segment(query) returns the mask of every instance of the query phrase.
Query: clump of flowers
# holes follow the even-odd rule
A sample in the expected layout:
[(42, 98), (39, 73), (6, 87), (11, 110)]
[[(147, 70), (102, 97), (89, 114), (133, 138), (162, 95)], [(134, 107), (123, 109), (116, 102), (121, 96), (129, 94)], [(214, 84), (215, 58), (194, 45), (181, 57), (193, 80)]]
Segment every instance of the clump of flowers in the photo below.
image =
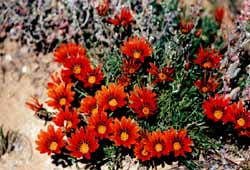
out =
[[(114, 83), (103, 84), (103, 73), (100, 66), (95, 74), (93, 72), (94, 68), (86, 54), (86, 50), (82, 47), (78, 45), (70, 43), (60, 45), (54, 54), (56, 62), (60, 63), (64, 66), (60, 72), (52, 76), (52, 82), (48, 82), (48, 98), (47, 105), (57, 110), (54, 114), (52, 119), (53, 123), (49, 124), (47, 131), (41, 131), (36, 142), (38, 147), (36, 148), (42, 153), (55, 154), (55, 156), (63, 154), (76, 160), (83, 159), (94, 161), (99, 153), (104, 151), (106, 147), (119, 147), (133, 153), (134, 157), (142, 161), (152, 161), (154, 157), (160, 159), (173, 153), (175, 157), (182, 156), (192, 151), (193, 142), (187, 135), (187, 131), (182, 129), (177, 132), (173, 129), (153, 131), (145, 135), (141, 135), (140, 131), (149, 130), (139, 124), (140, 119), (147, 122), (153, 117), (157, 117), (157, 93), (153, 92), (153, 89), (148, 87), (130, 86), (131, 90), (127, 87), (120, 84)], [(140, 62), (139, 66), (133, 71), (127, 71), (131, 74), (137, 74), (147, 62), (145, 59), (150, 57), (153, 51), (149, 43), (143, 38), (136, 37), (127, 41), (122, 47), (121, 51), (127, 59), (123, 61)], [(159, 82), (164, 83), (172, 82), (175, 80), (171, 76), (175, 71), (167, 66), (160, 70), (152, 63), (148, 62), (149, 68), (145, 70), (145, 74), (150, 74), (155, 75), (155, 83)], [(35, 97), (35, 105), (29, 104), (28, 106), (37, 112), (42, 106)], [(124, 66), (121, 70), (127, 73), (125, 65), (129, 63), (123, 62)]]
[[(26, 104), (35, 112), (48, 114), (51, 121), (46, 131), (41, 130), (36, 141), (38, 152), (51, 154), (54, 164), (71, 165), (81, 163), (85, 164), (86, 168), (99, 169), (105, 164), (114, 169), (121, 168), (122, 161), (128, 156), (138, 160), (140, 166), (154, 167), (177, 160), (180, 164), (184, 164), (197, 156), (191, 151), (214, 146), (213, 140), (207, 134), (214, 129), (206, 127), (207, 119), (216, 124), (226, 125), (231, 124), (240, 136), (249, 136), (249, 111), (240, 100), (232, 100), (221, 88), (222, 77), (221, 64), (225, 57), (219, 48), (223, 42), (217, 42), (212, 38), (204, 39), (204, 35), (216, 38), (218, 29), (223, 17), (223, 12), (218, 10), (215, 18), (198, 18), (201, 24), (195, 24), (195, 16), (189, 21), (174, 19), (177, 31), (171, 32), (173, 36), (154, 35), (152, 30), (147, 30), (153, 34), (146, 36), (142, 28), (131, 24), (138, 22), (128, 7), (122, 7), (119, 13), (115, 13), (114, 17), (102, 20), (103, 24), (112, 24), (118, 40), (108, 46), (108, 51), (102, 51), (101, 65), (96, 60), (92, 51), (76, 43), (63, 43), (54, 51), (54, 60), (61, 65), (61, 69), (51, 76), (51, 80), (48, 84), (48, 98), (45, 104), (54, 109), (51, 113), (35, 98)], [(108, 1), (104, 1), (96, 7), (97, 12), (100, 17), (105, 17), (109, 11)], [(163, 13), (166, 8), (162, 4), (152, 4), (152, 8), (156, 8), (155, 15), (160, 15), (158, 10)], [(132, 34), (133, 29), (139, 31)], [(211, 29), (203, 29), (207, 26)], [(205, 26), (207, 22), (212, 22)], [(164, 29), (160, 26), (159, 30)], [(156, 24), (161, 21), (157, 20)]]

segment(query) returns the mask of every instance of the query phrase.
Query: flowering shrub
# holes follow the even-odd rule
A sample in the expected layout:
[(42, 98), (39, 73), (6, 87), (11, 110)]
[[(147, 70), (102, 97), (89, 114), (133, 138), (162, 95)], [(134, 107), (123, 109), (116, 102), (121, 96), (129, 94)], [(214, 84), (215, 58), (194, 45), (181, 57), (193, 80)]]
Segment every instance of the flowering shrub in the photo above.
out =
[[(154, 16), (151, 22), (158, 25), (159, 35), (153, 33), (151, 27), (145, 30), (138, 25), (137, 16), (144, 13), (140, 10), (133, 10), (124, 5), (117, 13), (108, 15), (109, 3), (105, 0), (96, 9), (96, 13), (104, 18), (101, 22), (113, 28), (117, 39), (103, 50), (100, 59), (95, 60), (91, 53), (84, 47), (75, 43), (63, 43), (55, 50), (54, 55), (55, 62), (61, 64), (62, 68), (51, 76), (51, 81), (47, 84), (48, 94), (48, 99), (45, 103), (54, 110), (49, 112), (35, 97), (26, 104), (35, 111), (37, 116), (50, 122), (46, 131), (41, 130), (36, 141), (38, 151), (51, 155), (54, 163), (68, 166), (75, 164), (84, 163), (86, 168), (99, 169), (105, 164), (114, 169), (119, 169), (126, 155), (139, 161), (140, 166), (154, 167), (158, 165), (171, 162), (176, 160), (190, 168), (194, 168), (195, 164), (190, 161), (196, 158), (201, 149), (216, 147), (217, 141), (210, 136), (215, 133), (217, 126), (223, 125), (228, 133), (233, 133), (233, 128), (238, 132), (234, 135), (248, 138), (250, 134), (250, 112), (246, 102), (238, 99), (231, 100), (223, 86), (223, 69), (221, 64), (227, 57), (221, 49), (225, 43), (219, 34), (224, 12), (224, 8), (216, 8), (214, 16), (207, 16), (201, 17), (199, 13), (194, 16), (185, 17), (181, 14), (171, 16), (173, 30), (167, 30), (159, 19), (169, 13), (174, 14), (178, 7), (178, 1), (168, 1), (164, 2), (153, 1), (150, 5)], [(145, 33), (151, 31), (152, 35)], [(241, 85), (245, 88), (246, 84)]]

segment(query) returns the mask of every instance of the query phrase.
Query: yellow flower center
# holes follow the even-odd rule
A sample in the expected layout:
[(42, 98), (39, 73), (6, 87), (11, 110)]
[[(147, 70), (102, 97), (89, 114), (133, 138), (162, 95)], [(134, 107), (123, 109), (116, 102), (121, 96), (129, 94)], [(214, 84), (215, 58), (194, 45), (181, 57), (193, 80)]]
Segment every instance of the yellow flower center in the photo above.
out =
[(150, 112), (149, 108), (147, 107), (143, 107), (142, 111), (144, 115), (148, 115)]
[(59, 104), (62, 106), (66, 104), (66, 98), (62, 98), (59, 100)]
[(186, 28), (182, 28), (181, 31), (183, 34), (187, 34), (188, 33), (188, 29)]
[(101, 134), (105, 134), (105, 133), (107, 129), (105, 125), (99, 125), (97, 129), (98, 133)]
[(237, 120), (237, 124), (240, 126), (244, 126), (245, 124), (245, 120), (242, 118), (241, 118)]
[(162, 144), (158, 143), (155, 145), (155, 150), (156, 152), (160, 152), (164, 149), (163, 148)]
[(142, 156), (148, 156), (149, 153), (147, 153), (149, 152), (145, 150), (145, 147), (141, 152)]
[(167, 74), (161, 73), (158, 74), (160, 80), (164, 81), (165, 79), (166, 81), (167, 76), (165, 75)]
[(88, 77), (88, 81), (90, 84), (94, 84), (96, 81), (96, 77), (94, 76), (90, 76)]
[(51, 151), (55, 151), (57, 149), (58, 145), (58, 143), (53, 141), (53, 142), (50, 143), (49, 148)]
[(212, 67), (212, 63), (209, 61), (208, 61), (204, 63), (203, 66), (205, 68), (211, 68)]
[(174, 142), (173, 147), (174, 150), (177, 151), (181, 149), (182, 147), (180, 143), (178, 142)]
[(76, 74), (80, 74), (81, 72), (81, 66), (79, 65), (75, 65), (73, 68), (73, 73)]
[(98, 108), (97, 107), (91, 110), (91, 114), (95, 115), (96, 114), (98, 113)]
[(122, 132), (120, 136), (120, 139), (123, 141), (127, 141), (129, 137), (128, 133), (126, 132)]
[(133, 68), (129, 68), (129, 74), (131, 74), (135, 73), (135, 69)]
[(216, 110), (214, 113), (214, 117), (219, 120), (220, 119), (222, 118), (223, 114), (223, 112), (219, 110)]
[(137, 59), (141, 57), (141, 53), (137, 51), (136, 50), (133, 54), (133, 56), (136, 60)]
[(119, 104), (118, 103), (116, 99), (112, 99), (109, 101), (109, 105), (113, 107), (115, 107)]
[(205, 93), (208, 91), (208, 88), (204, 86), (204, 88), (203, 86), (201, 90), (204, 94)]
[(80, 147), (80, 152), (83, 154), (87, 154), (89, 151), (89, 145), (86, 143), (82, 143)]
[(66, 124), (66, 128), (71, 128), (73, 124), (72, 123), (71, 121), (67, 121)]

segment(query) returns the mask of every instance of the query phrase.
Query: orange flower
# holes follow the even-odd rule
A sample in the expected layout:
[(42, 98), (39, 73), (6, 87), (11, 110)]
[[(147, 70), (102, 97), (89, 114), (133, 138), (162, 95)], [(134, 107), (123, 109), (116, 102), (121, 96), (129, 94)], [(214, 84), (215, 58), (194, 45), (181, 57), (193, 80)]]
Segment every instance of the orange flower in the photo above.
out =
[(155, 130), (149, 137), (149, 141), (145, 147), (146, 147), (146, 149), (150, 151), (152, 155), (152, 157), (153, 157), (157, 156), (155, 157), (159, 158), (164, 155), (169, 155), (170, 151), (170, 148), (167, 147), (167, 140), (166, 136), (161, 132), (159, 131), (155, 132)]
[(217, 76), (211, 77), (211, 75), (208, 79), (207, 81), (205, 77), (203, 80), (198, 80), (194, 82), (194, 84), (201, 93), (206, 93), (215, 92), (216, 88), (217, 90), (218, 84), (219, 86), (218, 80), (214, 80), (218, 77)]
[(29, 101), (28, 101), (25, 103), (27, 107), (35, 112), (35, 114), (41, 110), (45, 109), (43, 108), (43, 104), (40, 103), (37, 97), (33, 96), (31, 96)]
[(65, 109), (65, 108), (70, 106), (72, 101), (74, 100), (74, 93), (71, 89), (73, 85), (72, 83), (67, 84), (63, 83), (62, 83), (58, 85), (54, 84), (53, 86), (49, 86), (48, 91), (48, 96), (50, 99), (46, 102), (47, 104), (55, 109), (59, 109), (60, 110)]
[(144, 62), (144, 58), (148, 57), (152, 54), (153, 50), (150, 46), (150, 45), (144, 38), (140, 38), (140, 39), (136, 36), (132, 38), (127, 39), (129, 40), (123, 43), (125, 44), (121, 47), (121, 49), (122, 53), (127, 56), (133, 59), (134, 60), (138, 60), (142, 62)]
[(97, 101), (95, 97), (91, 96), (87, 96), (81, 100), (80, 105), (80, 109), (79, 107), (80, 112), (84, 113), (86, 115), (90, 115), (99, 113), (98, 112)]
[(98, 140), (95, 139), (95, 136), (93, 136), (93, 132), (89, 131), (85, 132), (82, 127), (79, 129), (77, 129), (75, 133), (70, 136), (72, 137), (68, 139), (68, 142), (69, 144), (66, 148), (70, 151), (71, 151), (70, 155), (74, 157), (80, 158), (84, 156), (86, 159), (90, 159), (91, 157), (91, 153), (95, 152), (98, 148), (99, 147)]
[(61, 129), (59, 128), (55, 131), (54, 127), (52, 125), (48, 125), (47, 132), (40, 130), (40, 132), (38, 136), (38, 139), (35, 141), (37, 145), (37, 147), (36, 149), (42, 153), (48, 153), (49, 156), (52, 152), (53, 153), (59, 154), (61, 151), (61, 147), (62, 149), (65, 145), (65, 141), (63, 140), (64, 136)]
[(180, 29), (183, 34), (189, 34), (187, 33), (191, 32), (192, 28), (193, 30), (194, 25), (192, 21), (188, 20), (188, 21), (181, 19), (180, 24), (179, 22)]
[(85, 56), (86, 54), (86, 49), (81, 46), (74, 43), (65, 43), (67, 44), (62, 44), (56, 49), (54, 53), (55, 61), (59, 63), (65, 63), (70, 58), (74, 57)]
[(56, 125), (60, 127), (64, 127), (66, 130), (66, 132), (70, 132), (71, 129), (73, 129), (77, 128), (77, 126), (80, 121), (78, 118), (78, 115), (76, 111), (71, 110), (70, 111), (67, 107), (65, 111), (61, 111), (58, 113), (56, 115), (53, 119), (53, 121)]
[(100, 112), (97, 114), (92, 114), (88, 120), (88, 130), (91, 130), (97, 134), (95, 135), (101, 139), (110, 137), (109, 136), (109, 135), (112, 131), (111, 127), (112, 119), (107, 117), (107, 113), (105, 112)]
[(182, 156), (184, 156), (186, 152), (192, 152), (192, 147), (191, 149), (192, 144), (193, 144), (191, 139), (187, 137), (187, 131), (185, 130), (180, 130), (177, 132), (172, 127), (169, 131), (165, 131), (165, 134), (168, 141), (168, 148), (171, 148), (171, 152), (172, 151), (174, 152), (174, 156), (177, 157), (181, 155)]
[(222, 7), (217, 7), (215, 11), (215, 18), (218, 23), (221, 24), (224, 16), (224, 8)]
[(58, 71), (57, 71), (50, 76), (50, 77), (52, 81), (50, 82), (48, 82), (48, 89), (53, 89), (60, 85), (60, 84), (67, 83), (65, 84), (71, 83), (71, 79), (67, 77), (64, 77), (62, 74), (62, 70)]
[(97, 91), (96, 96), (96, 98), (98, 102), (98, 106), (103, 109), (106, 110), (111, 109), (109, 110), (114, 111), (118, 108), (120, 108), (126, 105), (127, 102), (126, 101), (127, 93), (124, 92), (124, 87), (120, 85), (115, 85), (114, 83), (110, 83), (112, 84), (109, 84), (108, 88), (104, 86), (102, 86), (101, 90)]
[(160, 70), (157, 67), (157, 66), (152, 63), (150, 63), (151, 68), (147, 70), (149, 73), (155, 76), (154, 83), (159, 83), (172, 82), (175, 80), (170, 76), (174, 73), (174, 69), (172, 68), (168, 68), (170, 67), (166, 66)]
[(107, 19), (107, 23), (108, 22), (114, 25), (115, 26), (122, 26), (124, 27), (128, 25), (133, 22), (133, 16), (131, 14), (130, 10), (125, 7), (124, 6), (121, 10), (120, 14), (116, 14), (113, 20), (112, 18)]
[(109, 6), (110, 8), (108, 0), (102, 0), (102, 1), (96, 8), (97, 12), (99, 16), (106, 16), (109, 10)]
[(216, 122), (220, 120), (222, 120), (224, 123), (226, 120), (226, 108), (228, 107), (230, 100), (230, 98), (226, 98), (225, 95), (223, 95), (219, 96), (217, 93), (213, 99), (210, 95), (209, 100), (205, 100), (203, 103), (204, 114), (208, 117), (207, 118), (212, 120)]
[(141, 160), (143, 162), (151, 159), (152, 156), (150, 150), (147, 149), (146, 146), (148, 143), (148, 139), (142, 139), (140, 142), (136, 143), (134, 150), (134, 153), (137, 159)]
[(62, 74), (66, 77), (70, 77), (72, 74), (75, 78), (80, 79), (82, 78), (80, 77), (88, 71), (86, 70), (90, 70), (90, 62), (88, 58), (84, 56), (81, 56), (77, 57), (71, 57), (68, 61), (64, 63), (64, 70), (62, 70)]
[(235, 102), (229, 106), (226, 110), (226, 114), (227, 113), (225, 117), (226, 122), (231, 122), (235, 124), (235, 129), (245, 129), (250, 128), (250, 109), (248, 112), (243, 106), (243, 104), (241, 100), (240, 102), (236, 103)]
[(118, 78), (117, 80), (119, 85), (126, 87), (130, 84), (130, 79), (127, 75), (123, 75), (119, 77)]
[(91, 88), (95, 85), (97, 85), (101, 84), (101, 83), (103, 79), (103, 73), (101, 72), (101, 68), (100, 66), (95, 69), (91, 68), (90, 68), (86, 70), (84, 70), (84, 72), (79, 78), (83, 83), (84, 88)]
[(130, 75), (134, 74), (140, 67), (141, 65), (142, 64), (134, 60), (123, 60), (123, 64), (121, 68), (123, 73), (126, 74)]
[(138, 134), (139, 128), (137, 124), (129, 118), (128, 119), (123, 116), (120, 122), (117, 118), (116, 118), (111, 126), (111, 127), (113, 131), (113, 135), (111, 137), (111, 141), (112, 139), (115, 143), (115, 146), (123, 146), (129, 148), (131, 148), (131, 145), (133, 145), (138, 141), (136, 141), (139, 135)]
[(155, 113), (157, 109), (157, 104), (156, 93), (153, 93), (152, 90), (144, 88), (144, 86), (141, 90), (137, 85), (134, 89), (134, 92), (130, 92), (130, 96), (129, 99), (130, 103), (129, 107), (137, 114), (138, 114), (138, 118), (142, 118), (143, 117), (148, 118), (148, 116), (155, 114)]
[(221, 60), (221, 55), (219, 55), (219, 52), (214, 50), (215, 49), (208, 51), (209, 50), (203, 51), (205, 50), (201, 47), (200, 47), (198, 55), (198, 58), (194, 60), (195, 63), (199, 65), (203, 68), (206, 69), (218, 68)]

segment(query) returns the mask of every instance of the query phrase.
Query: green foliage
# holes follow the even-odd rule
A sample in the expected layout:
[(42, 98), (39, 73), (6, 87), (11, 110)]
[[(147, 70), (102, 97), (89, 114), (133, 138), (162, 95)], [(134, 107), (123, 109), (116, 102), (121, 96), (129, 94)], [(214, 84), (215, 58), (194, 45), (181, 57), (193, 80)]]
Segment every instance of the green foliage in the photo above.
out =
[(104, 74), (105, 72), (105, 77), (106, 81), (105, 84), (108, 84), (110, 82), (114, 82), (116, 80), (117, 76), (119, 76), (121, 73), (120, 69), (122, 62), (120, 55), (118, 52), (115, 51), (111, 53), (106, 55), (104, 58), (105, 60), (103, 68)]

